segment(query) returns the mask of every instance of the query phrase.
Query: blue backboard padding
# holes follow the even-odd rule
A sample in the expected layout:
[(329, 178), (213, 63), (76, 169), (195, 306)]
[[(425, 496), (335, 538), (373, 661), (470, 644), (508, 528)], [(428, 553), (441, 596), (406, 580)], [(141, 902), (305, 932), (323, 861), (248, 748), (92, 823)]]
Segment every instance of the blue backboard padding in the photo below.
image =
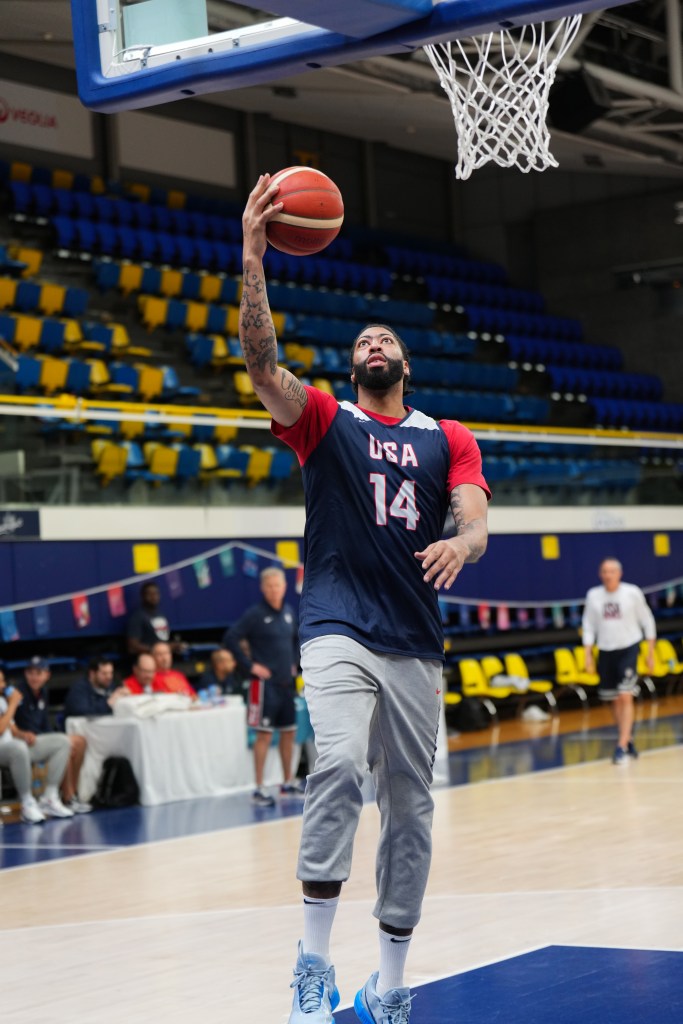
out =
[[(338, 32), (302, 27), (302, 33), (279, 41), (193, 57), (185, 56), (162, 67), (141, 67), (134, 73), (106, 78), (101, 71), (97, 9), (95, 0), (72, 0), (73, 31), (79, 96), (87, 107), (104, 113), (143, 107), (184, 98), (188, 96), (256, 85), (323, 67), (332, 67), (377, 55), (411, 51), (425, 44), (492, 31), (504, 26), (552, 20), (566, 14), (605, 8), (604, 0), (577, 0), (572, 4), (550, 0), (448, 0), (436, 5), (428, 15), (367, 38), (356, 39)], [(629, 0), (619, 0), (608, 6), (617, 6)]]
[[(503, 1024), (589, 1024), (679, 1024), (683, 1019), (683, 952), (565, 946), (551, 946), (543, 949), (412, 989), (415, 994), (411, 1015), (422, 1024), (481, 1024), (499, 1021)], [(354, 1010), (335, 1012), (335, 1024), (358, 1024)], [(342, 992), (345, 1001), (354, 994)]]
[[(267, 8), (270, 13), (292, 18), (355, 38), (363, 38), (389, 30), (429, 14), (432, 9), (432, 0), (348, 0), (343, 4), (330, 4), (328, 0), (268, 0)], [(262, 0), (242, 0), (242, 5), (262, 10)]]

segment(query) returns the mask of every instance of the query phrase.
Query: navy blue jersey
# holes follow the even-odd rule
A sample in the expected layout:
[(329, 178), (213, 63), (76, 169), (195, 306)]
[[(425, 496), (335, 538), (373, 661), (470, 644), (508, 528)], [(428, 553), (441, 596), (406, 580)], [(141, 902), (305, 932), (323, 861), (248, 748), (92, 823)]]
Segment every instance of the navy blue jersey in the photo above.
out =
[(400, 421), (373, 415), (348, 402), (340, 402), (314, 388), (307, 388), (308, 401), (300, 420), (290, 429), (273, 424), (273, 431), (296, 450), (301, 461), (306, 502), (305, 567), (300, 610), (300, 642), (331, 633), (347, 636), (376, 651), (443, 661), (443, 636), (436, 591), (431, 583), (424, 583), (421, 562), (414, 555), (442, 537), (452, 488), (459, 483), (475, 483), (487, 490), (481, 471), (481, 458), (471, 433), (457, 423), (440, 423), (413, 409)]
[[(241, 671), (249, 676), (252, 662), (263, 664), (271, 671), (272, 682), (289, 686), (293, 678), (292, 670), (298, 663), (297, 621), (293, 609), (286, 602), (279, 611), (263, 599), (245, 611), (238, 621), (226, 631), (222, 639), (222, 646), (231, 651)], [(246, 657), (239, 642), (244, 640), (248, 642), (251, 657)]]

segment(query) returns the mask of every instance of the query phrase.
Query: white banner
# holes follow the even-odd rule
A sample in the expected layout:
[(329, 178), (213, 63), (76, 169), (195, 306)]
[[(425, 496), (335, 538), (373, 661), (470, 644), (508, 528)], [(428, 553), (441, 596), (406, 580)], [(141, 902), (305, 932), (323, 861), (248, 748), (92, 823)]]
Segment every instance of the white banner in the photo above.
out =
[(93, 158), (92, 116), (77, 98), (63, 93), (40, 89), (0, 79), (0, 142), (63, 154), (67, 157), (77, 157), (89, 159)]

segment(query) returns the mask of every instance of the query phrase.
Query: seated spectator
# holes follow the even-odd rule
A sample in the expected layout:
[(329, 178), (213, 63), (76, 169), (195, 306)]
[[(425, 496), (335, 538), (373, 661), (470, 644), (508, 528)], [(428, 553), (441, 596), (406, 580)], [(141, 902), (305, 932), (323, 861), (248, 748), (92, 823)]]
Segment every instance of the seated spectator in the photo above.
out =
[(158, 642), (170, 642), (172, 650), (177, 653), (187, 646), (180, 641), (170, 639), (170, 624), (161, 609), (161, 595), (159, 587), (156, 583), (149, 581), (142, 585), (140, 592), (140, 606), (128, 617), (126, 634), (127, 648), (129, 654), (136, 656), (142, 653), (151, 653), (153, 645)]
[(149, 694), (153, 693), (153, 687), (154, 679), (157, 669), (155, 660), (150, 653), (141, 653), (137, 657), (132, 669), (132, 674), (124, 680), (122, 686), (132, 695)]
[(233, 694), (244, 695), (244, 686), (242, 678), (237, 671), (237, 664), (233, 654), (224, 648), (219, 648), (210, 654), (211, 667), (202, 674), (197, 684), (197, 691), (208, 690), (213, 687), (217, 687), (217, 692), (223, 694)]
[(172, 650), (169, 644), (160, 642), (155, 644), (152, 649), (152, 655), (156, 664), (156, 672), (154, 677), (153, 688), (154, 692), (173, 693), (178, 693), (189, 696), (194, 700), (199, 699), (196, 692), (185, 675), (173, 668)]
[(114, 686), (114, 668), (112, 660), (106, 657), (95, 657), (89, 664), (86, 677), (73, 683), (67, 694), (64, 711), (65, 717), (110, 715), (117, 700), (130, 692), (125, 686)]
[[(0, 765), (9, 769), (21, 803), (21, 817), (24, 822), (35, 824), (44, 822), (47, 817), (70, 818), (75, 812), (64, 805), (60, 799), (59, 787), (62, 782), (69, 762), (71, 747), (68, 737), (60, 733), (47, 732), (42, 734), (20, 731), (14, 721), (17, 710), (24, 700), (22, 689), (7, 686), (4, 674), (0, 669)], [(43, 795), (37, 803), (32, 793), (32, 775), (31, 764), (45, 761), (47, 768), (47, 781)]]

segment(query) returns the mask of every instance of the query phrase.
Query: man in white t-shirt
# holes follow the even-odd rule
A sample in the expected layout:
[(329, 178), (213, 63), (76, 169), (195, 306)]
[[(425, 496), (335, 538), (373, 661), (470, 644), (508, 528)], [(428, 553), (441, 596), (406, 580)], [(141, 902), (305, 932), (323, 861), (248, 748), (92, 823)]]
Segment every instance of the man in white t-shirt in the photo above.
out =
[(622, 565), (616, 558), (607, 558), (599, 566), (599, 577), (603, 585), (589, 589), (586, 598), (582, 627), (582, 635), (585, 652), (585, 664), (587, 672), (594, 672), (593, 645), (597, 644), (599, 655), (598, 667), (600, 678), (598, 693), (601, 699), (611, 703), (618, 732), (617, 744), (612, 761), (619, 764), (638, 756), (633, 742), (634, 696), (637, 692), (637, 662), (640, 644), (643, 638), (648, 642), (647, 667), (651, 673), (654, 669), (654, 650), (656, 635), (656, 627), (654, 618), (641, 589), (635, 585), (622, 582)]

